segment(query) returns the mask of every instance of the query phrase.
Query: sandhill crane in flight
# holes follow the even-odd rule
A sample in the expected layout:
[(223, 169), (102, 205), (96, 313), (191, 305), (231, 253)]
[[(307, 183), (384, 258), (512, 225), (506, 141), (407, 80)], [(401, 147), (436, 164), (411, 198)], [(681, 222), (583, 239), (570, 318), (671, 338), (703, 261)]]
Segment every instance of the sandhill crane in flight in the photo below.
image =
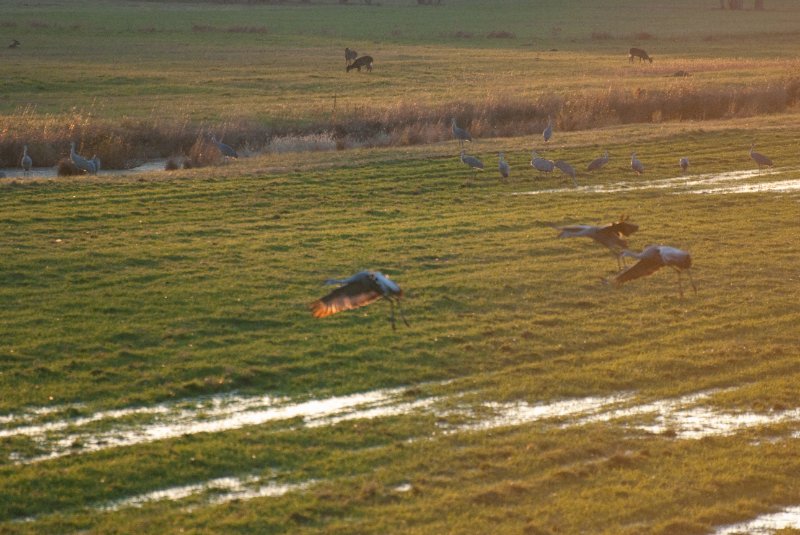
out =
[(452, 118), (452, 129), (453, 135), (459, 142), (461, 148), (463, 149), (464, 141), (468, 141), (472, 142), (472, 138), (468, 131), (464, 129), (457, 126), (455, 118)]
[(21, 166), (24, 170), (24, 174), (27, 175), (30, 171), (32, 167), (32, 160), (28, 153), (28, 149), (27, 145), (24, 145), (23, 150), (23, 155), (21, 159)]
[(754, 144), (752, 144), (749, 153), (751, 158), (758, 164), (759, 170), (761, 170), (762, 166), (769, 167), (773, 167), (773, 161), (769, 158), (762, 154), (754, 151)]
[(689, 253), (680, 249), (661, 245), (652, 245), (645, 248), (640, 254), (627, 250), (622, 251), (622, 256), (628, 256), (638, 259), (637, 263), (615, 276), (614, 283), (618, 286), (626, 282), (652, 274), (662, 267), (667, 266), (672, 267), (678, 274), (678, 279), (680, 296), (683, 297), (682, 280), (681, 275), (685, 270), (696, 295), (697, 290), (691, 276), (692, 259)]
[(543, 132), (543, 138), (545, 142), (547, 142), (551, 139), (553, 132), (552, 118), (548, 115), (548, 123)]
[(309, 307), (314, 318), (323, 318), (341, 311), (354, 309), (368, 305), (382, 298), (389, 300), (391, 307), (391, 322), (393, 330), (396, 330), (394, 306), (396, 301), (401, 320), (408, 326), (409, 324), (404, 315), (400, 306), (400, 302), (403, 292), (397, 283), (381, 273), (374, 271), (362, 271), (348, 278), (342, 279), (329, 279), (324, 283), (330, 285), (337, 284), (341, 286), (323, 297), (311, 303)]
[(684, 174), (686, 172), (689, 166), (689, 161), (687, 157), (681, 157), (679, 161), (679, 165), (681, 169)]
[(539, 157), (536, 151), (532, 151), (532, 155), (531, 166), (535, 169), (539, 171), (548, 173), (554, 171), (555, 165), (553, 161)]
[(217, 140), (213, 134), (211, 138), (212, 143), (216, 146), (222, 155), (227, 158), (232, 158), (237, 159), (238, 155), (236, 151), (230, 146)]
[(555, 229), (560, 231), (558, 238), (585, 237), (590, 238), (596, 242), (608, 248), (617, 260), (618, 268), (622, 269), (623, 261), (621, 256), (623, 251), (627, 249), (629, 243), (623, 238), (635, 233), (638, 229), (638, 225), (627, 221), (627, 216), (622, 215), (618, 221), (601, 226), (584, 225), (554, 226)]
[(636, 156), (634, 151), (631, 156), (631, 169), (639, 175), (644, 172), (644, 167), (642, 163)]
[(479, 171), (484, 171), (484, 166), (483, 162), (476, 158), (472, 156), (466, 155), (465, 149), (462, 149), (460, 155), (460, 160), (465, 164), (473, 169), (473, 176)]
[(95, 166), (93, 162), (82, 157), (82, 156), (75, 152), (75, 142), (70, 142), (70, 159), (75, 165), (78, 169), (84, 172), (91, 174), (96, 174)]
[(498, 169), (500, 174), (502, 178), (508, 178), (510, 174), (510, 165), (505, 161), (505, 157), (503, 151), (498, 154), (499, 161), (498, 165)]
[(576, 179), (576, 171), (571, 165), (566, 162), (562, 160), (556, 160), (553, 165), (563, 173), (571, 177), (571, 178), (575, 187), (579, 186), (578, 185)]
[(607, 150), (603, 157), (597, 158), (588, 164), (587, 170), (591, 171), (600, 169), (609, 162), (609, 156)]

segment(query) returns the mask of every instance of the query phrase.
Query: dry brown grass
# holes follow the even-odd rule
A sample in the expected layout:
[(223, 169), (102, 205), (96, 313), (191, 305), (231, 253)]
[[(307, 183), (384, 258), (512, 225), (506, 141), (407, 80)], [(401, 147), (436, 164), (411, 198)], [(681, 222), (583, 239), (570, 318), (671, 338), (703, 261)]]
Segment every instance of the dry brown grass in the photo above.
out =
[[(694, 83), (692, 78), (680, 78), (656, 88), (612, 88), (602, 91), (575, 92), (567, 94), (542, 94), (537, 97), (493, 94), (479, 100), (456, 100), (444, 103), (424, 104), (402, 100), (381, 108), (359, 107), (331, 118), (320, 118), (302, 125), (272, 125), (246, 119), (230, 120), (213, 128), (217, 136), (233, 147), (247, 147), (249, 152), (264, 150), (279, 152), (332, 150), (352, 147), (405, 146), (450, 140), (450, 121), (453, 116), (477, 138), (507, 137), (541, 133), (549, 114), (553, 117), (558, 130), (575, 131), (621, 124), (734, 118), (783, 112), (800, 103), (800, 77), (742, 87), (712, 87)], [(32, 109), (25, 109), (14, 115), (0, 118), (0, 164), (16, 166), (26, 143), (36, 166), (51, 166), (68, 153), (70, 140), (76, 142), (78, 152), (87, 155), (98, 154), (107, 169), (129, 168), (154, 158), (183, 155), (196, 167), (221, 163), (217, 148), (207, 142), (208, 125), (192, 123), (186, 119), (171, 121), (126, 120), (116, 123), (94, 118), (90, 112), (75, 110), (66, 115), (40, 116)], [(674, 65), (664, 65), (664, 76), (674, 78)]]

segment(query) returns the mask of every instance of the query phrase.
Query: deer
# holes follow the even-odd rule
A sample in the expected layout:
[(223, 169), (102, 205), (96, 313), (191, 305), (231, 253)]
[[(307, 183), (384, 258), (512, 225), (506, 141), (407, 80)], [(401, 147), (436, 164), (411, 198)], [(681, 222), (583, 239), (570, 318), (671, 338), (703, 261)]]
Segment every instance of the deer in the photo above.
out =
[(633, 62), (634, 57), (638, 57), (641, 62), (646, 60), (652, 63), (652, 58), (648, 55), (646, 51), (639, 48), (633, 47), (629, 49), (629, 62)]
[(372, 72), (372, 66), (373, 58), (370, 56), (366, 55), (358, 58), (353, 61), (350, 65), (346, 66), (346, 72), (348, 72), (352, 69), (357, 69), (360, 73), (363, 66), (368, 72)]
[(356, 51), (348, 48), (345, 48), (345, 53), (346, 65), (349, 65), (356, 59), (358, 55)]

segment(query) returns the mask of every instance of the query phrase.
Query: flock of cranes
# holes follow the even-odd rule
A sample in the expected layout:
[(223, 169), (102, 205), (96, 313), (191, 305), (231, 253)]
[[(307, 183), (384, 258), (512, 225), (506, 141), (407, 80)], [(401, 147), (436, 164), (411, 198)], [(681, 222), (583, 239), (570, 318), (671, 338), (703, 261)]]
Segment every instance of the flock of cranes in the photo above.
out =
[[(69, 160), (80, 172), (92, 175), (97, 175), (101, 168), (101, 161), (96, 154), (89, 160), (76, 152), (76, 146), (75, 142), (70, 142)], [(225, 143), (218, 141), (214, 135), (210, 135), (210, 142), (217, 148), (222, 156), (226, 159), (237, 159), (239, 156), (235, 149)], [(32, 158), (28, 152), (28, 145), (23, 145), (23, 153), (20, 160), (20, 166), (23, 170), (23, 176), (27, 176), (33, 168), (33, 162)]]
[[(578, 186), (575, 168), (564, 160), (550, 160), (542, 157), (533, 149), (530, 164), (534, 170), (545, 173), (551, 173), (557, 168), (565, 175), (571, 177), (574, 187)], [(467, 129), (458, 126), (456, 118), (452, 118), (451, 123), (453, 137), (460, 143), (460, 161), (475, 171), (485, 169), (482, 161), (476, 157), (467, 154), (463, 143), (474, 141)], [(749, 155), (758, 166), (759, 170), (765, 167), (773, 167), (773, 161), (768, 157), (754, 150), (754, 143), (750, 149)], [(607, 150), (603, 156), (592, 160), (586, 167), (586, 171), (595, 171), (600, 169), (609, 162), (609, 155)], [(509, 178), (511, 169), (502, 151), (498, 156), (498, 170), (502, 178)], [(630, 169), (638, 175), (644, 174), (645, 167), (635, 151), (631, 153)], [(553, 127), (552, 118), (548, 114), (548, 122), (542, 133), (542, 137), (545, 143), (549, 142), (553, 135)], [(688, 157), (679, 157), (678, 165), (684, 174), (690, 166)]]

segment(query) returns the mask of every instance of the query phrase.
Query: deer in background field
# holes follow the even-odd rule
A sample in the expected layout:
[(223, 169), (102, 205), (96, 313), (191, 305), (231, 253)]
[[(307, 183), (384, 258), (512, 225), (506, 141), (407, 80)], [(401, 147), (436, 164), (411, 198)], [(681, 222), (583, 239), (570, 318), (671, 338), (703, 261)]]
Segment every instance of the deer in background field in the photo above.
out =
[(345, 52), (346, 66), (348, 66), (356, 59), (358, 55), (356, 51), (348, 48), (345, 48)]
[(363, 66), (369, 72), (373, 71), (372, 70), (373, 57), (366, 55), (358, 58), (345, 68), (347, 73), (352, 69), (357, 69), (360, 73)]
[(633, 47), (629, 49), (629, 62), (633, 62), (634, 57), (638, 57), (641, 62), (646, 60), (652, 63), (652, 58), (648, 55), (646, 51), (639, 48)]

